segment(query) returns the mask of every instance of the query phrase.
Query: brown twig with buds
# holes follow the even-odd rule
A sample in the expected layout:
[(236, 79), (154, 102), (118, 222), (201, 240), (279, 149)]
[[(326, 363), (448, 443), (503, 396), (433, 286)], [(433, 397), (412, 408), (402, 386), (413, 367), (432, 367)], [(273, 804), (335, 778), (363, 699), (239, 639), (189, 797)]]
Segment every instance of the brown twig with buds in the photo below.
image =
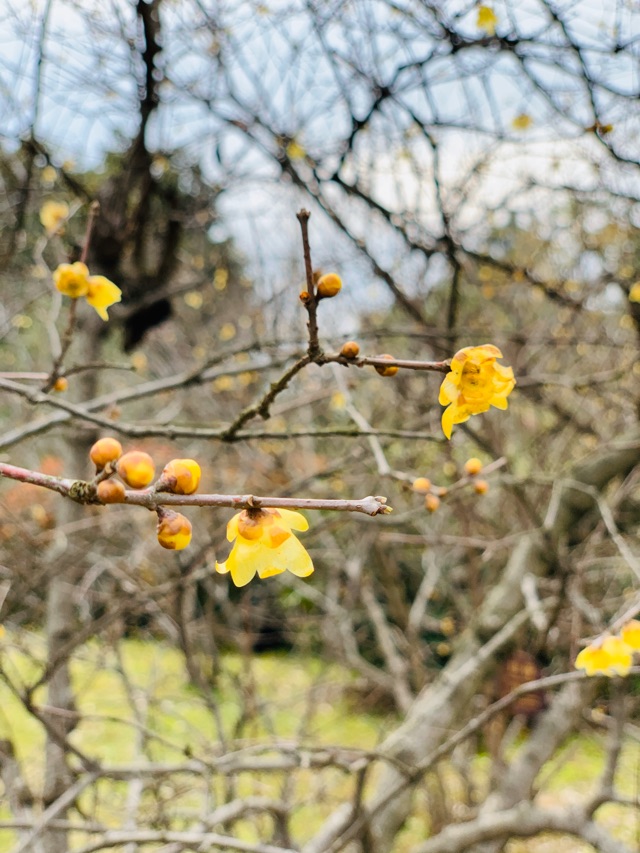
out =
[[(276, 508), (357, 512), (372, 516), (391, 513), (392, 509), (386, 502), (386, 496), (369, 496), (359, 499), (316, 499), (254, 496), (250, 494), (237, 495), (221, 494), (201, 494), (181, 495), (158, 491), (153, 487), (141, 490), (124, 490), (124, 504), (141, 506), (154, 511), (163, 506), (190, 506), (231, 508), (236, 509)], [(95, 492), (95, 482), (58, 477), (0, 462), (0, 477), (43, 487), (80, 503), (101, 504)]]

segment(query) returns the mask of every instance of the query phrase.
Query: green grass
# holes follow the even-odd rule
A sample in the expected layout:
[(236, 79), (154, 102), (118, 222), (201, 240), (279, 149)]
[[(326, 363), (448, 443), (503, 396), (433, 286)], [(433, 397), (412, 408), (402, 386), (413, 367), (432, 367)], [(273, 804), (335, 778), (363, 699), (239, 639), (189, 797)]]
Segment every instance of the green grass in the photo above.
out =
[[(191, 756), (210, 760), (224, 753), (210, 703), (216, 706), (229, 750), (263, 747), (262, 755), (277, 755), (269, 747), (286, 740), (316, 748), (337, 746), (368, 750), (375, 748), (397, 721), (393, 715), (364, 712), (353, 697), (354, 677), (348, 670), (317, 658), (283, 654), (256, 655), (249, 661), (231, 653), (223, 657), (215, 684), (204, 697), (189, 684), (182, 653), (162, 643), (127, 640), (116, 651), (96, 641), (83, 647), (73, 659), (72, 676), (82, 721), (71, 735), (72, 744), (88, 756), (110, 766), (149, 761), (181, 763)], [(329, 767), (318, 770), (298, 768), (286, 774), (263, 772), (241, 773), (234, 777), (234, 796), (290, 797), (295, 804), (289, 829), (298, 844), (309, 838), (336, 807), (353, 796), (354, 777), (341, 770)], [(545, 785), (539, 795), (540, 805), (576, 804), (592, 790), (605, 761), (605, 742), (595, 735), (576, 738), (548, 764), (541, 776)], [(224, 781), (219, 775), (209, 785), (199, 776), (183, 775), (158, 784), (144, 794), (139, 810), (150, 824), (167, 821), (186, 829), (207, 804), (210, 809), (224, 796)], [(5, 685), (0, 683), (0, 738), (11, 738), (24, 772), (34, 791), (40, 791), (44, 767), (44, 732)], [(441, 786), (449, 803), (459, 801), (462, 787), (460, 774), (450, 765), (442, 765), (437, 786), (434, 777), (417, 796), (415, 810), (398, 838), (394, 850), (403, 853), (428, 836), (429, 794)], [(41, 671), (44, 643), (38, 634), (22, 634), (19, 647), (9, 636), (3, 641), (2, 666), (12, 681), (22, 684), (34, 683)], [(80, 800), (85, 813), (109, 826), (121, 826), (128, 792), (127, 783), (102, 780)], [(617, 806), (602, 807), (598, 819), (632, 847), (638, 830), (629, 809)], [(639, 785), (640, 751), (637, 745), (625, 744), (618, 779), (622, 793), (636, 798)], [(567, 853), (584, 853), (589, 847), (557, 837), (510, 843), (509, 853), (545, 853), (561, 849)], [(241, 821), (234, 828), (235, 836), (249, 841), (269, 838), (272, 820), (262, 816)], [(481, 791), (489, 763), (486, 756), (478, 756), (473, 765), (473, 779)], [(9, 851), (16, 838), (11, 831), (0, 831), (0, 853)], [(79, 833), (72, 837), (71, 848), (87, 841)], [(6, 806), (0, 805), (0, 818), (10, 818)], [(43, 692), (35, 701), (46, 700)]]

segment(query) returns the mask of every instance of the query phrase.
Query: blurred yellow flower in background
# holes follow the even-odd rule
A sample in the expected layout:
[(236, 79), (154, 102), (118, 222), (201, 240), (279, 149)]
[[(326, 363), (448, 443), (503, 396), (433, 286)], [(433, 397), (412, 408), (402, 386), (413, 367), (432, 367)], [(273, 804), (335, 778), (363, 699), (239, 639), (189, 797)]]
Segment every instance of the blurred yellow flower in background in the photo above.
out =
[(634, 619), (624, 625), (621, 631), (621, 639), (634, 651), (640, 651), (640, 621)]
[(484, 5), (479, 5), (478, 10), (476, 24), (478, 28), (484, 31), (489, 35), (494, 35), (498, 21), (498, 18), (491, 7)]
[(84, 296), (88, 293), (89, 287), (89, 271), (87, 266), (81, 262), (76, 262), (72, 264), (63, 263), (59, 265), (53, 273), (53, 277), (56, 288), (64, 295), (74, 299)]
[(65, 202), (47, 201), (42, 206), (39, 214), (40, 220), (48, 235), (52, 235), (55, 233), (63, 233), (61, 226), (69, 215), (69, 207)]
[(632, 650), (622, 638), (617, 636), (609, 636), (603, 639), (600, 638), (588, 646), (579, 653), (575, 662), (575, 668), (584, 670), (587, 675), (591, 676), (600, 674), (610, 676), (618, 675), (623, 676), (627, 675), (632, 665)]
[(121, 290), (107, 278), (101, 275), (91, 276), (88, 267), (83, 262), (76, 262), (72, 264), (60, 264), (53, 273), (54, 284), (62, 294), (74, 299), (84, 296), (89, 304), (93, 307), (103, 320), (108, 321), (107, 308), (121, 300)]
[(97, 312), (104, 321), (108, 320), (107, 308), (116, 303), (121, 301), (121, 290), (113, 283), (105, 277), (99, 275), (97, 276), (90, 276), (88, 280), (89, 286), (86, 296), (87, 301)]

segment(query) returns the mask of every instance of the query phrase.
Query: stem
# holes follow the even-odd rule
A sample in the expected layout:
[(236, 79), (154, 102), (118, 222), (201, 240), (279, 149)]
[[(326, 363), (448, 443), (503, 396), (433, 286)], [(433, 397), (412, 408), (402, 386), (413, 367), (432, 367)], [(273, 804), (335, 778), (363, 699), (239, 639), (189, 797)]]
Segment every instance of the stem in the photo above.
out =
[[(60, 353), (55, 360), (48, 378), (40, 390), (47, 394), (54, 386), (61, 373), (62, 365), (73, 340), (77, 316), (77, 299), (72, 299), (71, 301), (67, 325), (62, 336)], [(100, 208), (99, 202), (93, 201), (90, 206), (83, 247), (80, 259), (81, 263), (85, 264), (88, 255), (94, 223)]]
[[(271, 497), (263, 497), (251, 495), (205, 494), (180, 495), (157, 491), (152, 486), (144, 490), (126, 490), (124, 503), (143, 507), (155, 511), (164, 506), (191, 506), (226, 507), (236, 509), (278, 508), (356, 512), (372, 516), (391, 513), (392, 508), (387, 506), (385, 496), (368, 496), (361, 499), (318, 499)], [(52, 476), (0, 462), (0, 477), (5, 477), (16, 481), (40, 486), (56, 492), (77, 502), (96, 504), (95, 492), (90, 488), (82, 488), (92, 486), (84, 481)]]
[(317, 301), (315, 291), (308, 233), (308, 221), (311, 215), (309, 211), (302, 209), (296, 214), (301, 228), (307, 290), (308, 296), (304, 298), (303, 302), (308, 314), (307, 328), (309, 337), (308, 346), (308, 354), (310, 359), (314, 361), (321, 355), (321, 349), (319, 343), (319, 332), (317, 322)]

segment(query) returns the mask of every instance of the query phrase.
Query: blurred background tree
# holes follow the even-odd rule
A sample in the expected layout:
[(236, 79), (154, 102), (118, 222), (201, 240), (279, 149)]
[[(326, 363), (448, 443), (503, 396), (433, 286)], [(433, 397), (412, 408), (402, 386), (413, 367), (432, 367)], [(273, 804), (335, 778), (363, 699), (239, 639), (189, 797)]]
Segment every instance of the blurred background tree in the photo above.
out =
[[(618, 686), (573, 679), (521, 706), (478, 714), (523, 681), (569, 672), (582, 640), (598, 635), (638, 601), (639, 569), (633, 543), (638, 517), (638, 239), (639, 9), (627, 0), (477, 4), (340, 0), (319, 3), (181, 0), (1, 3), (0, 136), (0, 372), (3, 460), (57, 475), (88, 476), (87, 449), (105, 431), (163, 461), (189, 455), (201, 461), (204, 492), (326, 498), (385, 494), (395, 511), (390, 517), (313, 513), (305, 542), (318, 569), (311, 579), (278, 578), (238, 590), (211, 569), (227, 552), (225, 511), (191, 509), (194, 543), (179, 555), (160, 553), (147, 512), (133, 508), (79, 507), (33, 486), (3, 483), (0, 525), (3, 702), (4, 850), (184, 849), (422, 851), (527, 849), (508, 839), (557, 832), (574, 851), (634, 849), (638, 830), (633, 676)], [(455, 428), (451, 443), (441, 433), (436, 377), (414, 370), (383, 378), (372, 369), (327, 364), (302, 370), (278, 396), (264, 421), (244, 415), (306, 350), (305, 315), (297, 298), (305, 276), (295, 211), (310, 208), (313, 266), (341, 271), (344, 289), (319, 307), (321, 345), (330, 352), (355, 337), (363, 354), (425, 360), (449, 358), (462, 346), (491, 342), (501, 347), (519, 382), (507, 413), (492, 411)], [(60, 263), (79, 259), (92, 201), (100, 202), (87, 263), (124, 291), (107, 324), (84, 310), (64, 368), (67, 390), (39, 395), (54, 362), (65, 318), (50, 273)], [(54, 200), (70, 205), (64, 233), (47, 236), (38, 217), (43, 203)], [(486, 470), (475, 479), (464, 472), (468, 457), (479, 457)], [(431, 480), (429, 513), (417, 477)], [(569, 767), (592, 788), (568, 785)], [(90, 421), (64, 407), (67, 402), (96, 417)], [(287, 657), (255, 656), (277, 648)]]

